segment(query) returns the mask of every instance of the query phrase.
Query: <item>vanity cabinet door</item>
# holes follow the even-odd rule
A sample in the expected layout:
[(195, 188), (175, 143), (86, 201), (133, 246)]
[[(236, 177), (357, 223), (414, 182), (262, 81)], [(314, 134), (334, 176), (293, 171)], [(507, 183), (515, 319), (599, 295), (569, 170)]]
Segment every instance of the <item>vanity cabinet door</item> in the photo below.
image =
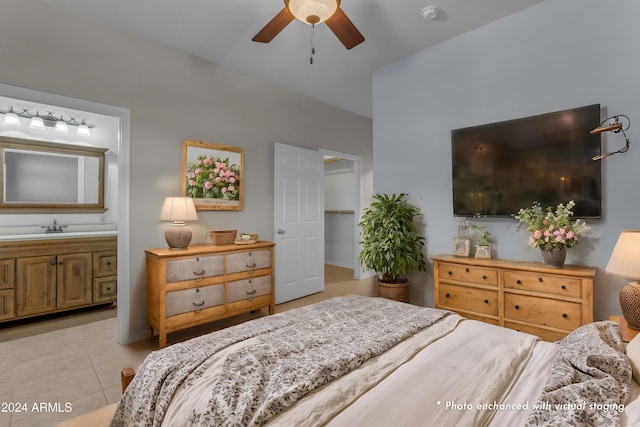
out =
[(50, 312), (56, 309), (56, 256), (40, 256), (34, 257), (18, 258), (16, 262), (17, 267), (16, 288), (16, 317), (27, 316)]
[(87, 305), (92, 303), (92, 289), (93, 285), (92, 276), (92, 253), (76, 253), (76, 254), (57, 255), (57, 308), (61, 309)]

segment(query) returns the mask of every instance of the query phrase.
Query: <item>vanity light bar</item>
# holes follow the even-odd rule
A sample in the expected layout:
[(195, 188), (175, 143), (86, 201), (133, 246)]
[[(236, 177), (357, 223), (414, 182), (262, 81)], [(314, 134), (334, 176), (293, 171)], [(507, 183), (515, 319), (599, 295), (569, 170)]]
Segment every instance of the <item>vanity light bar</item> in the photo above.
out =
[(11, 105), (8, 111), (4, 111), (0, 110), (0, 114), (5, 114), (4, 125), (21, 125), (19, 117), (30, 119), (30, 127), (34, 129), (45, 129), (45, 127), (52, 127), (56, 132), (63, 133), (68, 133), (68, 126), (77, 126), (77, 135), (86, 136), (90, 136), (90, 129), (96, 126), (86, 123), (84, 119), (79, 123), (73, 116), (68, 119), (64, 119), (62, 115), (58, 118), (50, 110), (46, 115), (41, 116), (38, 111), (34, 115), (27, 109), (22, 109), (22, 112), (16, 112)]

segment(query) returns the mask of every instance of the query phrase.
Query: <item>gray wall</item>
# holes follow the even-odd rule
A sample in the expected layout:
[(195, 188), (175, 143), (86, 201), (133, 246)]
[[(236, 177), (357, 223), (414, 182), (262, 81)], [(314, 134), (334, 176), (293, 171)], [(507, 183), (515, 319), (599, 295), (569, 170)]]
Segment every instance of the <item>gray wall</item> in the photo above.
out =
[[(453, 218), (452, 210), (450, 130), (458, 128), (522, 117), (586, 105), (600, 103), (607, 115), (624, 114), (631, 118), (632, 126), (629, 132), (632, 147), (628, 153), (607, 158), (603, 162), (603, 219), (591, 221), (595, 236), (569, 251), (567, 262), (598, 267), (594, 292), (595, 319), (605, 319), (610, 314), (620, 313), (617, 293), (627, 280), (603, 272), (621, 229), (640, 229), (640, 186), (635, 172), (640, 161), (640, 116), (639, 91), (640, 59), (636, 53), (640, 32), (637, 19), (640, 14), (640, 2), (633, 0), (615, 0), (609, 8), (594, 0), (555, 0), (541, 3), (522, 12), (376, 70), (373, 78), (374, 192), (406, 192), (424, 211), (429, 255), (452, 252), (452, 238), (456, 235), (459, 218)], [(498, 258), (541, 261), (540, 251), (527, 247), (527, 234), (513, 219), (482, 221), (496, 237)], [(414, 302), (426, 305), (433, 304), (433, 279), (430, 273), (414, 273), (411, 295)], [(625, 145), (621, 135), (606, 134), (603, 138), (603, 150), (610, 151)]]
[(180, 195), (181, 189), (181, 140), (192, 139), (244, 148), (246, 180), (244, 211), (200, 211), (195, 242), (206, 242), (208, 230), (234, 228), (256, 232), (264, 239), (273, 238), (273, 143), (278, 142), (310, 148), (324, 148), (363, 156), (365, 176), (371, 181), (372, 147), (371, 120), (255, 79), (226, 68), (110, 28), (97, 22), (35, 0), (0, 0), (0, 81), (4, 83), (125, 108), (131, 110), (131, 161), (130, 192), (131, 196), (130, 283), (119, 286), (130, 286), (130, 334), (139, 334), (144, 331), (145, 292), (144, 248), (166, 246), (163, 235), (165, 225), (157, 222), (164, 196)]

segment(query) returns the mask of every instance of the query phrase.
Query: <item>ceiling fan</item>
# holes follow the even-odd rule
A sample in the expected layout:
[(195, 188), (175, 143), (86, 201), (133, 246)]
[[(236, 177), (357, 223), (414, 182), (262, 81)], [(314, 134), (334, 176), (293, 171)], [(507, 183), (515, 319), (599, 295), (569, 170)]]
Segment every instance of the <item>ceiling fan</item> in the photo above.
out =
[(361, 43), (365, 40), (363, 36), (343, 11), (340, 7), (340, 0), (284, 0), (285, 6), (271, 21), (254, 36), (252, 40), (256, 42), (268, 43), (276, 36), (295, 18), (313, 26), (320, 23), (325, 22), (331, 30), (347, 49), (351, 49)]

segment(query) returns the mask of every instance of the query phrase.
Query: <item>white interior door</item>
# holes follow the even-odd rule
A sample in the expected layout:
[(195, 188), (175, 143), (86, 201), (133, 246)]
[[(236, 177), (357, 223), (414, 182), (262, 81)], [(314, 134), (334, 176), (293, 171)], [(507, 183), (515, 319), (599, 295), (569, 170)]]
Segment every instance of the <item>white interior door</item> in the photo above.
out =
[(275, 302), (280, 303), (292, 300), (324, 290), (324, 167), (323, 154), (317, 151), (276, 143), (274, 147), (274, 229), (276, 274), (275, 275)]

